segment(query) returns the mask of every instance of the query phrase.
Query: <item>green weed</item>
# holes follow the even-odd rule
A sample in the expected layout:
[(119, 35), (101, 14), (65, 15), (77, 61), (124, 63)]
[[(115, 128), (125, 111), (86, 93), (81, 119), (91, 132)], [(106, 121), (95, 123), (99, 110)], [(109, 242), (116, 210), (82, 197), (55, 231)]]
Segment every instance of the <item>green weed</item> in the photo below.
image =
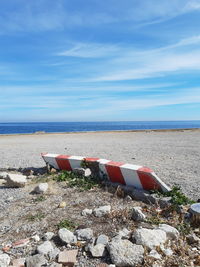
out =
[(78, 174), (76, 174), (70, 171), (64, 171), (60, 173), (55, 179), (60, 182), (66, 181), (69, 187), (77, 187), (82, 190), (90, 190), (90, 189), (95, 187), (98, 186), (99, 183), (98, 180), (92, 177), (85, 177)]
[(43, 196), (38, 196), (37, 198), (32, 201), (37, 202), (41, 202), (47, 199)]
[(34, 215), (30, 214), (27, 216), (27, 220), (30, 221), (41, 221), (44, 217), (45, 219), (45, 214), (41, 213), (38, 213)]
[(75, 223), (72, 222), (72, 221), (65, 219), (61, 221), (60, 221), (58, 225), (56, 226), (60, 229), (63, 228), (67, 228), (69, 230), (74, 230), (76, 226)]

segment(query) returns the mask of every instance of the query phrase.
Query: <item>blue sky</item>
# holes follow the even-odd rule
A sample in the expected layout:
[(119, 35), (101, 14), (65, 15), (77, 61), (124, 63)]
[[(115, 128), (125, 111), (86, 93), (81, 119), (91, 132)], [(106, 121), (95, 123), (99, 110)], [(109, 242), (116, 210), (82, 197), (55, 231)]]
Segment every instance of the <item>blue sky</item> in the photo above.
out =
[(139, 120), (181, 120), (200, 119), (200, 0), (175, 0), (171, 1), (163, 0), (67, 0), (0, 0), (0, 122), (21, 121), (72, 121)]

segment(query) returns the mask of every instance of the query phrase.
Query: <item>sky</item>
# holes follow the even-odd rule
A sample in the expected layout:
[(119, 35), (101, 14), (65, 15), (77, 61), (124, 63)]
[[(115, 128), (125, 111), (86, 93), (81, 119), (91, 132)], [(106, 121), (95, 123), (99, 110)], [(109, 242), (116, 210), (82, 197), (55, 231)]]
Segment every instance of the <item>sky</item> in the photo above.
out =
[(108, 121), (173, 120), (200, 120), (200, 0), (100, 0), (0, 0), (0, 122), (68, 121)]

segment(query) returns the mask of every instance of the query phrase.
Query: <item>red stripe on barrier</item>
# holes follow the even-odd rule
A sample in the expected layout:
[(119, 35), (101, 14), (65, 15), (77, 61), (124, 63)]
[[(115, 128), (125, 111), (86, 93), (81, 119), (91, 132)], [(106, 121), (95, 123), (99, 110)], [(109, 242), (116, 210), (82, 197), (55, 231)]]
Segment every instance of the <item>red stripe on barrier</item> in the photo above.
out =
[(85, 161), (93, 161), (91, 162), (99, 160), (101, 158), (94, 158), (90, 157), (92, 158), (84, 158)]
[(120, 167), (120, 166), (124, 165), (124, 163), (109, 161), (111, 162), (106, 163), (105, 165), (109, 178), (112, 181), (110, 182), (120, 183), (125, 185), (126, 184), (123, 177)]
[(154, 171), (147, 167), (142, 167), (138, 169), (138, 171), (147, 172), (148, 173), (152, 173)]
[(59, 168), (62, 170), (72, 171), (70, 170), (72, 170), (69, 160), (68, 160), (70, 156), (62, 155), (60, 155), (55, 158)]
[(143, 187), (144, 190), (160, 190), (161, 188), (159, 184), (154, 180), (150, 173), (151, 172), (145, 172), (141, 170), (144, 168), (140, 168), (137, 172), (138, 175), (141, 183)]

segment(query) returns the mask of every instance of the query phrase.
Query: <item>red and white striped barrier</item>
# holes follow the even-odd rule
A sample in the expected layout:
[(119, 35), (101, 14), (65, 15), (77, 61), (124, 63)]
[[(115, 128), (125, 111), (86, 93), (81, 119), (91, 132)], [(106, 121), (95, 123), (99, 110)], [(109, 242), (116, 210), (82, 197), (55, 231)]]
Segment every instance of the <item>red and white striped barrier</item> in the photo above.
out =
[(132, 186), (138, 189), (149, 190), (159, 190), (165, 192), (170, 191), (170, 189), (154, 172), (154, 171), (146, 167), (131, 164), (127, 164), (119, 162), (114, 162), (109, 160), (97, 158), (87, 158), (79, 156), (73, 156), (54, 154), (46, 153), (45, 155), (43, 152), (42, 156), (45, 162), (56, 169), (71, 171), (75, 168), (80, 168), (83, 161), (90, 162), (98, 162), (101, 177), (102, 176), (106, 176), (110, 181), (114, 183), (118, 183), (129, 186)]

